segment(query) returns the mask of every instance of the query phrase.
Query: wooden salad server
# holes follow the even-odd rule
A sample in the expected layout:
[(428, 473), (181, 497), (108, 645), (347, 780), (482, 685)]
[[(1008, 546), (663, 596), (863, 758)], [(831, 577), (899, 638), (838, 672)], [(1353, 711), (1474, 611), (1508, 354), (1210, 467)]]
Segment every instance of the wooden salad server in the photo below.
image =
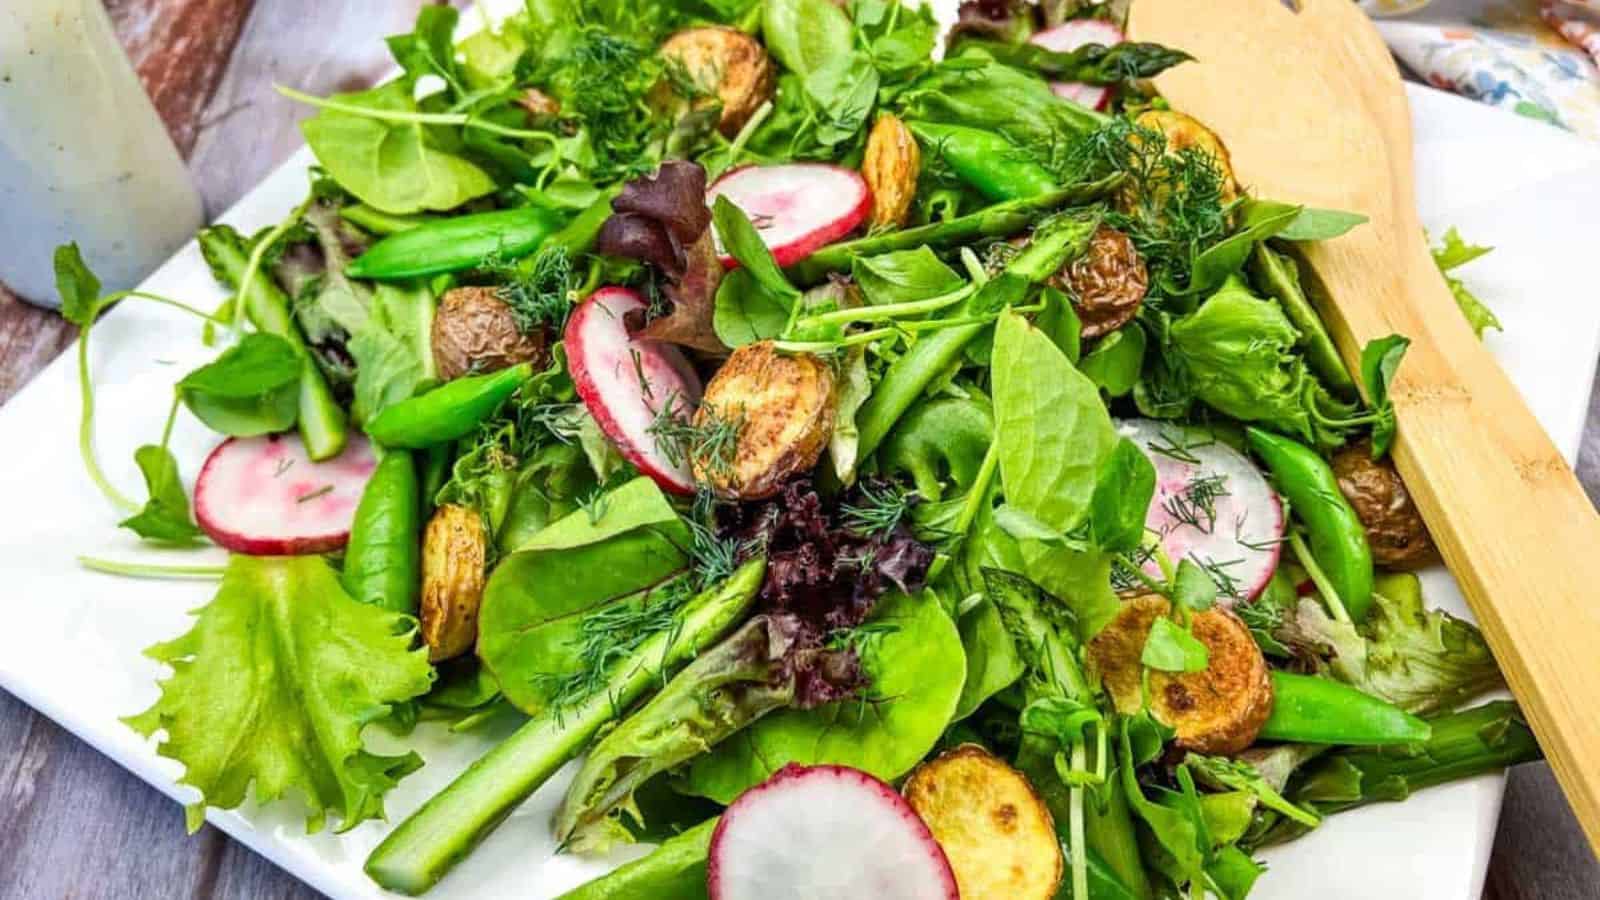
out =
[(1394, 459), (1592, 845), (1600, 850), (1600, 519), (1568, 465), (1506, 376), (1467, 324), (1430, 256), (1415, 205), (1411, 120), (1399, 73), (1372, 25), (1350, 0), (1255, 0), (1133, 0), (1129, 26), (1132, 37), (1185, 49), (1197, 58), (1158, 77), (1155, 84), (1176, 109), (1188, 112), (1217, 132), (1228, 149), (1236, 176), (1255, 196), (1364, 213), (1371, 221), (1338, 239), (1304, 246), (1304, 256), (1326, 290), (1315, 300), (1348, 366), (1356, 372), (1362, 345), (1393, 333), (1413, 341), (1390, 391), (1400, 427)]

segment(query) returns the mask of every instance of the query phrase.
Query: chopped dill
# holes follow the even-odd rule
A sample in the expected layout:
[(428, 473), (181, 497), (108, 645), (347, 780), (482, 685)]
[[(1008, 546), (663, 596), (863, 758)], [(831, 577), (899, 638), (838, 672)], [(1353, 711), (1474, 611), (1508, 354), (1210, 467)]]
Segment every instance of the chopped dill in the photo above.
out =
[(1234, 600), (1241, 600), (1243, 596), (1238, 578), (1227, 570), (1243, 563), (1243, 559), (1234, 559), (1217, 561), (1191, 553), (1187, 558), (1203, 570), (1216, 585), (1219, 593)]
[(604, 516), (608, 507), (608, 491), (606, 485), (599, 485), (587, 495), (578, 500), (580, 508), (587, 513), (590, 523), (596, 525)]
[(508, 306), (519, 332), (526, 334), (545, 325), (560, 329), (573, 305), (578, 285), (570, 255), (564, 246), (553, 245), (540, 250), (528, 268), (497, 253), (486, 258), (480, 268), (486, 273), (504, 281), (497, 289), (497, 296)]
[(655, 440), (671, 465), (678, 466), (689, 460), (715, 477), (732, 471), (737, 452), (739, 439), (745, 423), (743, 408), (738, 406), (730, 416), (722, 409), (708, 405), (701, 408), (700, 414), (691, 415), (675, 394), (661, 406), (647, 431)]
[(534, 683), (548, 694), (548, 704), (559, 720), (563, 712), (574, 704), (594, 695), (606, 686), (613, 664), (632, 656), (650, 637), (682, 627), (678, 612), (693, 594), (684, 579), (678, 579), (644, 594), (636, 600), (624, 600), (593, 612), (583, 618), (572, 643), (577, 661), (576, 669), (566, 674), (540, 673), (534, 676)]
[(845, 503), (840, 506), (844, 526), (849, 530), (865, 537), (885, 537), (905, 520), (917, 498), (915, 492), (903, 491), (891, 482), (863, 481), (858, 488), (860, 504)]
[(836, 629), (827, 636), (825, 645), (828, 649), (837, 651), (853, 650), (860, 654), (867, 645), (899, 631), (900, 626), (894, 622), (864, 622), (852, 628)]
[(1189, 526), (1208, 535), (1215, 529), (1217, 514), (1215, 504), (1217, 499), (1228, 496), (1227, 476), (1219, 473), (1196, 478), (1163, 502), (1162, 509), (1179, 524)]
[(1179, 427), (1174, 433), (1170, 433), (1165, 429), (1161, 429), (1156, 439), (1152, 440), (1147, 446), (1150, 451), (1184, 463), (1199, 465), (1201, 460), (1191, 451), (1211, 446), (1216, 443), (1215, 436), (1210, 436), (1200, 439), (1194, 429)]

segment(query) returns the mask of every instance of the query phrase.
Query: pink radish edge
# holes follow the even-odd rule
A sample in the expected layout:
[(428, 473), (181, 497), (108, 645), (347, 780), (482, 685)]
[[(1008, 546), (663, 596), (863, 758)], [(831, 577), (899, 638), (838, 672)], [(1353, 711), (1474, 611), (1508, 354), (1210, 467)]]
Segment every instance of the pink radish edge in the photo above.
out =
[[(744, 792), (726, 810), (711, 836), (707, 865), (707, 889), (710, 900), (764, 900), (763, 889), (778, 880), (788, 884), (803, 884), (804, 875), (826, 869), (829, 889), (800, 893), (824, 900), (871, 897), (880, 900), (959, 900), (959, 888), (945, 853), (921, 818), (890, 785), (858, 769), (835, 765), (800, 766), (791, 762), (760, 784)], [(796, 827), (808, 813), (815, 814), (809, 834)], [(898, 838), (901, 846), (885, 848), (888, 839)], [(875, 833), (864, 826), (876, 816)], [(896, 827), (905, 829), (898, 837), (891, 833)], [(764, 861), (752, 858), (765, 853)]]
[[(1035, 34), (1029, 39), (1031, 43), (1056, 52), (1070, 52), (1092, 42), (1111, 47), (1126, 40), (1122, 31), (1112, 23), (1098, 19), (1076, 19)], [(1050, 83), (1052, 92), (1066, 100), (1097, 111), (1104, 110), (1109, 104), (1111, 92), (1106, 86), (1064, 81)]]
[(695, 485), (686, 459), (674, 464), (649, 430), (658, 413), (669, 400), (688, 414), (698, 403), (703, 386), (688, 360), (673, 346), (630, 336), (626, 320), (629, 313), (646, 310), (648, 303), (634, 291), (619, 287), (602, 287), (581, 304), (570, 316), (564, 335), (570, 373), (580, 397), (606, 437), (627, 460), (669, 492), (685, 495), (694, 493)]
[(335, 551), (346, 544), (357, 504), (377, 461), (366, 437), (353, 433), (339, 456), (320, 462), (311, 462), (297, 434), (285, 434), (224, 440), (207, 458), (196, 480), (194, 510), (198, 526), (217, 544), (233, 552), (250, 555), (298, 555)]
[[(822, 163), (793, 163), (764, 166), (752, 165), (736, 168), (719, 177), (708, 190), (707, 203), (723, 195), (747, 214), (756, 225), (779, 267), (786, 267), (799, 262), (817, 250), (850, 234), (871, 214), (872, 198), (865, 180), (854, 170)], [(723, 250), (718, 238), (718, 253), (723, 266), (730, 269), (738, 266), (737, 261)]]
[[(1187, 557), (1201, 564), (1214, 563), (1238, 585), (1238, 597), (1219, 597), (1223, 603), (1253, 601), (1268, 584), (1279, 563), (1286, 524), (1281, 500), (1259, 469), (1244, 454), (1196, 429), (1145, 418), (1118, 421), (1118, 432), (1136, 442), (1155, 466), (1158, 481), (1146, 517), (1146, 528), (1160, 535), (1162, 546), (1174, 566)], [(1192, 487), (1201, 480), (1220, 476), (1223, 494), (1210, 501), (1215, 517), (1173, 515), (1192, 494)], [(1160, 568), (1152, 561), (1145, 565), (1146, 573), (1160, 579)], [(1186, 522), (1185, 518), (1197, 518), (1205, 528)]]

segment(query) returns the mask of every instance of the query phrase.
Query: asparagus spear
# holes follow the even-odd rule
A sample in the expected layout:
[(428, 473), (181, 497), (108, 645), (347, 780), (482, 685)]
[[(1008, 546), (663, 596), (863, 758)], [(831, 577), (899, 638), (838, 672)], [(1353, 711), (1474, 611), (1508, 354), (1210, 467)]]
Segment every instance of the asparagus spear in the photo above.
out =
[(623, 709), (657, 682), (663, 671), (691, 658), (713, 642), (748, 610), (765, 573), (764, 559), (747, 562), (724, 583), (699, 595), (684, 608), (679, 625), (649, 638), (634, 653), (614, 663), (604, 687), (558, 713), (552, 711), (533, 718), (405, 820), (371, 854), (364, 869), (378, 885), (411, 896), (429, 889), (561, 766), (581, 752), (593, 737)]
[(558, 900), (630, 900), (646, 896), (654, 900), (704, 900), (706, 888), (706, 866), (711, 838), (719, 819), (714, 818), (663, 842), (649, 855), (629, 863), (602, 877), (581, 886), (561, 896)]
[(1030, 198), (1000, 203), (954, 219), (832, 245), (824, 248), (787, 270), (790, 280), (802, 286), (816, 284), (833, 272), (848, 271), (855, 258), (927, 246), (938, 247), (966, 244), (980, 239), (1008, 237), (1023, 232), (1046, 214), (1061, 207), (1086, 203), (1107, 196), (1121, 184), (1123, 176), (1118, 174), (1095, 181), (1071, 185)]
[(300, 382), (298, 428), (308, 454), (312, 460), (329, 459), (339, 454), (346, 442), (347, 428), (345, 417), (325, 379), (313, 360), (292, 317), (289, 299), (265, 272), (258, 270), (252, 274), (248, 288), (241, 283), (249, 266), (249, 255), (239, 234), (229, 226), (213, 226), (202, 230), (198, 237), (202, 253), (217, 278), (247, 300), (245, 312), (257, 329), (285, 338), (302, 357), (303, 367)]

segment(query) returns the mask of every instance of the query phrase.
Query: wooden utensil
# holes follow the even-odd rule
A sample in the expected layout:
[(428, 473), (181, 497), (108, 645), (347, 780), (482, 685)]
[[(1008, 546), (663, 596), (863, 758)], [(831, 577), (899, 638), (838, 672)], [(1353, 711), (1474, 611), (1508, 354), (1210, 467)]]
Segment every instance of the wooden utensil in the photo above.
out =
[(1341, 238), (1305, 247), (1305, 258), (1326, 289), (1315, 299), (1347, 364), (1355, 371), (1363, 344), (1397, 332), (1414, 341), (1391, 389), (1400, 429), (1394, 459), (1593, 846), (1600, 850), (1600, 657), (1600, 537), (1600, 519), (1561, 455), (1460, 313), (1429, 254), (1416, 210), (1409, 109), (1397, 70), (1370, 23), (1349, 0), (1301, 0), (1296, 13), (1277, 0), (1207, 0), (1200, 15), (1193, 0), (1135, 0), (1129, 24), (1132, 37), (1183, 48), (1199, 60), (1172, 69), (1155, 80), (1164, 97), (1213, 128), (1227, 146), (1238, 179), (1256, 196), (1365, 213), (1371, 221)]

